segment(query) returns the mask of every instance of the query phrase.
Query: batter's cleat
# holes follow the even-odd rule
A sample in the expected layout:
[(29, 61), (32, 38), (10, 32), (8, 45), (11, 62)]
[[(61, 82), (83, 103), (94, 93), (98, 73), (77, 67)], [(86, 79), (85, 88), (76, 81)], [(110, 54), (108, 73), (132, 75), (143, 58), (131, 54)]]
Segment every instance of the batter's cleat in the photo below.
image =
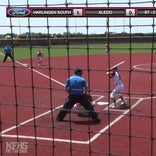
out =
[(119, 108), (118, 107), (118, 105), (116, 104), (114, 104), (110, 106), (110, 108), (115, 109)]
[(127, 105), (127, 102), (122, 102), (121, 105)]

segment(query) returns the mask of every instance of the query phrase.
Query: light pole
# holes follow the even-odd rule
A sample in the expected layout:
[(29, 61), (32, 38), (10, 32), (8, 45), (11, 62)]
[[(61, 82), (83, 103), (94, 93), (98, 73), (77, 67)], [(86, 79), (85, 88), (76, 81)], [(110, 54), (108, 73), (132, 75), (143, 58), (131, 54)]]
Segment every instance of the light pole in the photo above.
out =
[[(67, 39), (68, 39), (70, 34), (69, 27), (69, 19), (70, 18), (66, 17), (66, 23), (67, 35)], [(73, 3), (69, 2), (67, 1), (69, 0), (65, 0), (65, 5), (67, 8), (69, 4), (70, 5)]]

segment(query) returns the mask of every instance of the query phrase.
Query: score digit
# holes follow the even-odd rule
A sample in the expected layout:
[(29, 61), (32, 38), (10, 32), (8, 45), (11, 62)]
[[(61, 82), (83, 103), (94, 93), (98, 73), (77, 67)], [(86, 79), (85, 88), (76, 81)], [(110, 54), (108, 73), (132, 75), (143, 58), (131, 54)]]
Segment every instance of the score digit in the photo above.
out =
[(135, 9), (126, 9), (126, 16), (135, 16), (136, 14), (135, 13)]
[(82, 16), (83, 14), (82, 9), (73, 9), (73, 15), (76, 16)]

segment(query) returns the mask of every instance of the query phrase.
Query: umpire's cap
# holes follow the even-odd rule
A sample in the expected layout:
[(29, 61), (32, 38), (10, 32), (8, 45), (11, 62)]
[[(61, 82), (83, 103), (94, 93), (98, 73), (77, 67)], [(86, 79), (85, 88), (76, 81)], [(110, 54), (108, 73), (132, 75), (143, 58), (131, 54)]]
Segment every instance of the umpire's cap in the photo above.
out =
[(74, 74), (78, 75), (82, 74), (83, 70), (77, 67), (77, 68), (74, 69)]

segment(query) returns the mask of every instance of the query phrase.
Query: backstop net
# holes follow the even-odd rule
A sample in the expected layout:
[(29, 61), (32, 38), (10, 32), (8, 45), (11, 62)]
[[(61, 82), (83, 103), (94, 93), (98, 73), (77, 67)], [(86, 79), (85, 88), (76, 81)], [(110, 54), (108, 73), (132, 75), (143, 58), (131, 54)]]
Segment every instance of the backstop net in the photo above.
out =
[[(121, 156), (139, 156), (156, 155), (156, 89), (155, 85), (156, 81), (155, 24), (156, 9), (155, 6), (156, 0), (81, 0), (77, 1), (71, 0), (48, 0), (30, 1), (26, 0), (20, 1), (8, 0), (0, 3), (0, 61), (0, 132), (0, 156), (12, 155), (51, 156), (61, 156), (65, 155), (72, 156), (100, 156), (104, 155)], [(64, 104), (68, 99), (68, 93), (64, 90), (64, 85), (68, 77), (72, 76), (76, 67), (83, 69), (83, 76), (86, 80), (90, 89), (88, 93), (92, 96), (88, 100), (95, 110), (101, 122), (94, 122), (89, 116), (90, 110), (85, 110), (81, 103), (75, 103), (71, 110), (67, 109), (67, 114), (62, 121), (57, 121), (57, 115)], [(118, 70), (112, 74), (114, 68)], [(123, 83), (124, 89), (120, 90)]]

